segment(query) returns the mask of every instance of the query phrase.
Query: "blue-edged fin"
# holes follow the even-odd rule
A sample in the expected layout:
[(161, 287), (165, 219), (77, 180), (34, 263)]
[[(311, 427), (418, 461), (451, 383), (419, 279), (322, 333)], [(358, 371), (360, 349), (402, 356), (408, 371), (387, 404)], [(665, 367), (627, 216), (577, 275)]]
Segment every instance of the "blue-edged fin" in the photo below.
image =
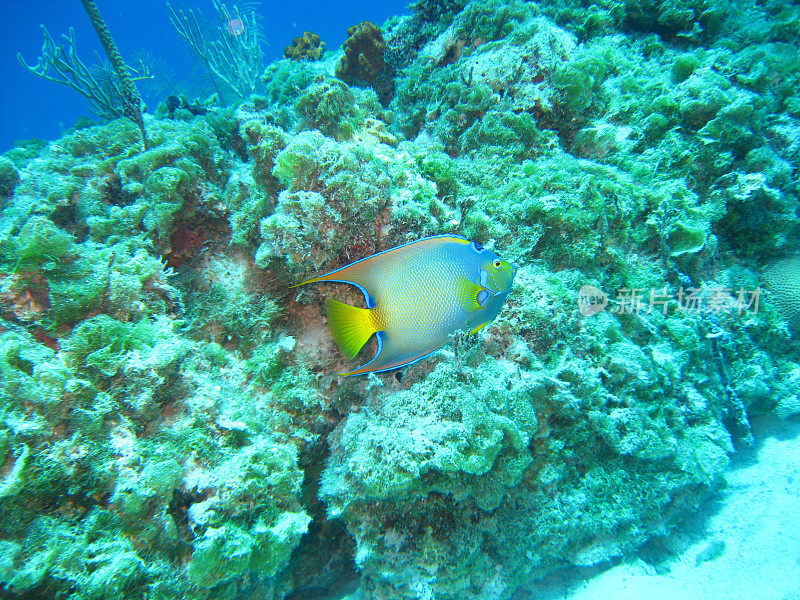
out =
[(373, 310), (352, 306), (333, 299), (327, 299), (325, 305), (328, 324), (334, 339), (344, 355), (350, 359), (354, 358), (372, 335), (378, 331), (374, 316)]

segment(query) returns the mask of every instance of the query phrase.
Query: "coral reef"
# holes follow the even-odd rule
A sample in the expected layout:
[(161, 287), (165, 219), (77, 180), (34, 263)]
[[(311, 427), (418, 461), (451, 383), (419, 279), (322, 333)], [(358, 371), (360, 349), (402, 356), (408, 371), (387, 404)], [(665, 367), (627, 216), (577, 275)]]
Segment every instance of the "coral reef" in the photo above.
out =
[(304, 31), (303, 35), (294, 38), (292, 44), (286, 46), (284, 50), (284, 57), (296, 61), (312, 61), (319, 60), (325, 52), (326, 44), (321, 40), (317, 34), (308, 31)]
[(386, 44), (381, 29), (369, 21), (365, 21), (348, 29), (348, 37), (343, 45), (344, 53), (336, 67), (335, 73), (337, 77), (350, 84), (365, 86), (370, 86), (375, 89), (383, 105), (387, 105), (394, 94), (394, 70), (386, 60)]
[(366, 82), (371, 83), (375, 81), (385, 68), (384, 54), (385, 50), (385, 43), (380, 28), (368, 21), (351, 27), (347, 30), (348, 37), (344, 44), (344, 54), (336, 68), (336, 76), (348, 83)]
[[(754, 442), (749, 419), (769, 412), (786, 419), (799, 414), (800, 350), (797, 337), (797, 253), (800, 248), (800, 111), (796, 8), (708, 2), (557, 4), (462, 0), (415, 3), (411, 15), (353, 28), (344, 49), (312, 61), (283, 59), (267, 67), (258, 82), (263, 92), (228, 108), (177, 98), (147, 118), (149, 148), (143, 151), (137, 127), (126, 119), (71, 130), (58, 141), (22, 144), (0, 158), (0, 578), (4, 595), (34, 598), (314, 598), (356, 589), (364, 600), (507, 600), (527, 594), (537, 580), (589, 571), (634, 554), (658, 567), (653, 549), (723, 485), (731, 456)], [(344, 364), (322, 319), (325, 297), (361, 301), (358, 289), (290, 288), (303, 279), (420, 237), (444, 233), (464, 235), (522, 265), (500, 317), (477, 335), (456, 334), (451, 345), (401, 372), (340, 379)]]

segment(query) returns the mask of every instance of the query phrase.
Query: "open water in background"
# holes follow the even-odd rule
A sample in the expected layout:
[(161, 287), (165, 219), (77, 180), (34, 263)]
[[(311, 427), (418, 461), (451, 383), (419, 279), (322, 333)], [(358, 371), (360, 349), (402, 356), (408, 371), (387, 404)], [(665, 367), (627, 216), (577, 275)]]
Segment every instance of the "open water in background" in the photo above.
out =
[[(34, 138), (46, 140), (56, 139), (82, 115), (91, 116), (87, 102), (70, 88), (54, 84), (30, 73), (19, 64), (16, 55), (20, 52), (30, 66), (35, 64), (41, 52), (42, 36), (40, 25), (46, 26), (53, 38), (57, 40), (73, 26), (79, 55), (86, 64), (96, 62), (95, 52), (106, 58), (79, 0), (0, 0), (0, 116), (0, 154), (12, 148), (15, 140)], [(379, 25), (389, 17), (406, 11), (406, 0), (384, 0), (377, 2), (350, 0), (323, 2), (312, 0), (265, 0), (254, 4), (262, 18), (264, 65), (283, 56), (283, 48), (306, 30), (317, 33), (330, 49), (337, 49), (344, 41), (350, 26), (369, 20)], [(163, 59), (179, 80), (194, 72), (201, 76), (191, 51), (170, 24), (165, 0), (98, 0), (98, 5), (123, 57), (130, 62), (143, 50), (156, 59)], [(212, 0), (176, 0), (171, 4), (213, 14)], [(150, 113), (164, 97), (157, 97), (150, 86), (138, 85)]]

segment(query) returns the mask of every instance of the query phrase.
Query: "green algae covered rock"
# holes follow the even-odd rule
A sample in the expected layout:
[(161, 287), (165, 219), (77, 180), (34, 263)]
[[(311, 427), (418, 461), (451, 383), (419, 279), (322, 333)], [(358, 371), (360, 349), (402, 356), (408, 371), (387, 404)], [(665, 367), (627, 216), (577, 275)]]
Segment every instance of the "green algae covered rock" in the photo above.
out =
[[(217, 493), (190, 508), (189, 517), (192, 523), (205, 528), (205, 534), (199, 541), (188, 570), (190, 580), (205, 588), (213, 588), (225, 580), (240, 578), (252, 572), (265, 579), (272, 577), (287, 565), (289, 555), (307, 529), (310, 517), (302, 511), (293, 512), (280, 509), (289, 506), (281, 500), (295, 498), (299, 494), (302, 475), (299, 470), (287, 471), (286, 464), (296, 464), (298, 454), (290, 447), (267, 443), (256, 443), (235, 454), (212, 471), (199, 475), (197, 489), (219, 489)], [(261, 515), (254, 524), (236, 514), (249, 503), (257, 506)]]
[(175, 488), (179, 484), (182, 471), (180, 464), (173, 459), (150, 463), (139, 474), (126, 473), (118, 481), (111, 499), (119, 513), (121, 519), (131, 521), (146, 518), (153, 510), (154, 506), (163, 506), (169, 502)]
[(336, 433), (337, 444), (323, 479), (321, 494), (329, 499), (329, 512), (339, 514), (352, 501), (381, 500), (392, 502), (424, 497), (432, 492), (451, 495), (459, 501), (474, 497), (482, 509), (491, 510), (497, 507), (504, 491), (516, 485), (533, 459), (526, 450), (528, 443), (539, 427), (530, 397), (539, 390), (534, 381), (522, 381), (513, 376), (517, 368), (511, 364), (485, 365), (469, 375), (442, 362), (425, 381), (407, 390), (383, 398), (380, 412), (365, 411), (346, 420), (340, 432)]
[(76, 249), (73, 236), (57, 227), (52, 221), (41, 217), (34, 217), (24, 224), (15, 241), (10, 239), (11, 243), (17, 242), (12, 254), (16, 257), (15, 268), (26, 269), (35, 269), (43, 267), (47, 270), (54, 271), (59, 263), (67, 261), (74, 256)]
[(271, 258), (286, 258), (289, 265), (298, 266), (308, 262), (316, 268), (333, 257), (346, 244), (366, 245), (375, 222), (388, 205), (390, 181), (386, 159), (374, 148), (364, 142), (344, 143), (339, 145), (315, 131), (300, 134), (277, 155), (272, 173), (280, 183), (288, 188), (280, 194), (275, 212), (261, 222), (261, 236), (264, 241), (257, 252), (257, 261), (264, 266)]
[(295, 109), (302, 117), (306, 127), (318, 129), (324, 134), (337, 139), (347, 138), (351, 136), (354, 128), (348, 121), (356, 116), (355, 97), (346, 84), (340, 81), (334, 80), (312, 86), (306, 93), (299, 98), (295, 105)]
[(671, 256), (676, 257), (699, 252), (704, 248), (707, 241), (708, 234), (706, 228), (680, 222), (673, 225), (667, 236), (667, 242), (671, 250)]
[(142, 222), (147, 231), (155, 231), (158, 237), (162, 239), (170, 235), (172, 231), (172, 226), (177, 213), (181, 210), (188, 187), (189, 177), (184, 170), (165, 166), (154, 171), (145, 179), (144, 191), (150, 198), (150, 207), (144, 215)]
[(0, 157), (0, 198), (5, 198), (12, 195), (16, 186), (20, 180), (19, 174), (12, 161), (5, 157)]
[(142, 583), (146, 573), (144, 562), (136, 553), (130, 540), (124, 539), (113, 539), (99, 534), (108, 523), (99, 513), (93, 513), (82, 527), (74, 531), (59, 525), (53, 521), (44, 519), (37, 522), (26, 540), (25, 554), (30, 557), (25, 568), (17, 571), (7, 583), (9, 589), (18, 593), (52, 582), (54, 577), (80, 590), (79, 597), (84, 598), (108, 597), (113, 598), (123, 598)]
[[(14, 553), (4, 575), (7, 588), (19, 592), (67, 584), (87, 598), (116, 587), (120, 594), (148, 582), (171, 590), (165, 597), (185, 597), (191, 587), (200, 586), (191, 597), (203, 598), (235, 595), (243, 577), (271, 591), (310, 520), (298, 505), (302, 476), (295, 447), (273, 436), (276, 420), (271, 427), (246, 414), (253, 406), (253, 398), (219, 385), (215, 369), (232, 367), (225, 357), (215, 358), (213, 353), (179, 340), (168, 323), (128, 325), (101, 315), (77, 328), (65, 349), (66, 365), (45, 348), (31, 371), (34, 342), (9, 333), (2, 334), (4, 392), (13, 394), (4, 409), (6, 428), (24, 402), (34, 402), (38, 420), (27, 417), (27, 428), (12, 430), (6, 452), (18, 447), (17, 467), (0, 501), (4, 535), (23, 535), (22, 551)], [(61, 506), (68, 516), (70, 498), (85, 495), (103, 499), (92, 505), (87, 519), (37, 517), (23, 498), (33, 493), (42, 506)], [(193, 380), (180, 418), (164, 420), (157, 405), (172, 401), (166, 386), (178, 385), (183, 376)], [(52, 425), (58, 420), (66, 437), (52, 446), (21, 446), (20, 440), (52, 435)], [(220, 429), (215, 433), (196, 430), (191, 426), (200, 413), (216, 413)], [(187, 571), (169, 565), (176, 552), (188, 561)], [(155, 439), (134, 433), (138, 426), (158, 429)], [(58, 416), (65, 401), (74, 407), (68, 421)], [(177, 518), (176, 503), (185, 503), (189, 515)], [(140, 540), (136, 549), (127, 536)], [(92, 556), (94, 569), (84, 567)]]

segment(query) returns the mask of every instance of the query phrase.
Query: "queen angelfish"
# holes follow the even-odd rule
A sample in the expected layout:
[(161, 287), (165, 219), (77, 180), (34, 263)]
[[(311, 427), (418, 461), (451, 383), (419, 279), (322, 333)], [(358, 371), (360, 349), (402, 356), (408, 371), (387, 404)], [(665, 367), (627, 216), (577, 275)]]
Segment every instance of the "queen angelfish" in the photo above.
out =
[(363, 293), (368, 308), (359, 308), (331, 299), (325, 303), (328, 324), (334, 339), (345, 356), (353, 359), (374, 333), (377, 339), (377, 353), (368, 363), (343, 375), (352, 375), (391, 370), (409, 365), (436, 351), (449, 342), (453, 333), (462, 329), (475, 333), (496, 318), (511, 289), (517, 266), (474, 242), (452, 235), (441, 235), (421, 239), (373, 255), (321, 276), (309, 279), (298, 285), (321, 282), (342, 282), (357, 286)]

